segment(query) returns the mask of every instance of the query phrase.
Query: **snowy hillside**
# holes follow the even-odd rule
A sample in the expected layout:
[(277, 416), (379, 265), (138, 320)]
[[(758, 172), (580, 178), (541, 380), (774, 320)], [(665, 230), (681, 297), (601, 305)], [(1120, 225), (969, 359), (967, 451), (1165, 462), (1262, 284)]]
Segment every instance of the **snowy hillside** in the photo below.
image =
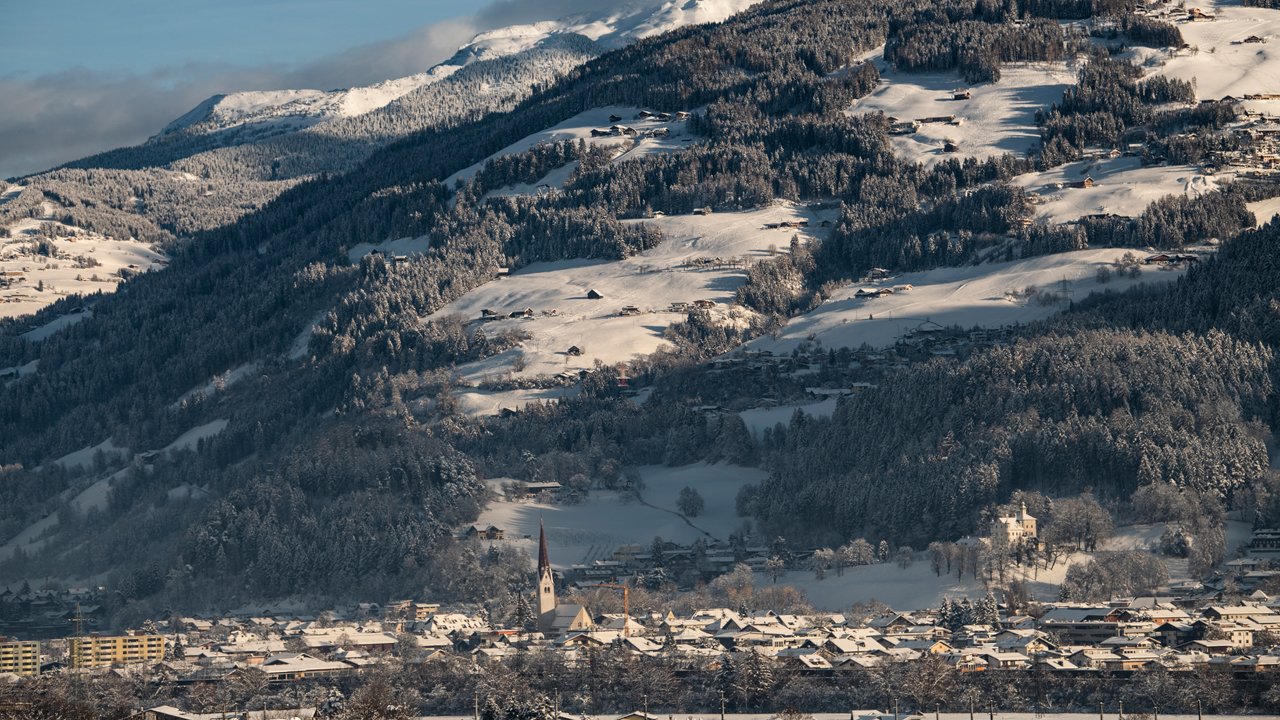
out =
[[(662, 230), (670, 240), (638, 256), (615, 262), (579, 260), (532, 264), (500, 280), (482, 286), (436, 312), (434, 317), (458, 315), (479, 326), (485, 309), (495, 314), (482, 326), (488, 335), (516, 329), (532, 336), (518, 348), (456, 369), (465, 381), (480, 383), (516, 376), (532, 377), (591, 368), (598, 361), (609, 365), (632, 360), (636, 355), (652, 353), (666, 343), (662, 335), (668, 326), (687, 317), (687, 309), (672, 310), (673, 304), (711, 301), (713, 312), (729, 321), (742, 320), (750, 311), (731, 305), (736, 288), (745, 280), (745, 266), (787, 246), (793, 234), (805, 239), (823, 231), (821, 223), (834, 220), (835, 210), (816, 211), (789, 203), (779, 203), (767, 208), (748, 212), (659, 217), (642, 221)], [(474, 398), (463, 406), (493, 412), (493, 403)], [(804, 228), (765, 227), (785, 222), (808, 225)], [(587, 296), (592, 289), (602, 296), (596, 300)], [(545, 398), (545, 393), (535, 393), (529, 400)], [(512, 407), (524, 404), (506, 397)]]
[[(1170, 282), (1184, 271), (1166, 266), (1139, 266), (1137, 277), (1123, 277), (1117, 272), (1105, 283), (1098, 279), (1099, 268), (1112, 268), (1128, 251), (1141, 258), (1146, 251), (1108, 248), (1077, 251), (1008, 262), (997, 262), (903, 274), (880, 282), (855, 284), (842, 289), (812, 312), (792, 319), (777, 337), (761, 337), (747, 345), (751, 349), (788, 352), (805, 342), (818, 342), (824, 347), (860, 347), (863, 343), (882, 348), (921, 328), (954, 325), (964, 328), (1012, 326), (1042, 319), (1060, 311), (1068, 299), (1078, 301), (1092, 292), (1119, 291), (1142, 282)], [(860, 289), (900, 288), (883, 297), (856, 297)], [(1037, 290), (1052, 294), (1052, 298), (1033, 291)]]
[[(4, 228), (6, 232), (0, 239), (0, 318), (20, 316), (30, 314), (68, 295), (88, 295), (98, 292), (111, 293), (127, 276), (165, 264), (164, 255), (152, 246), (129, 239), (110, 238), (59, 222), (54, 219), (55, 205), (45, 202), (39, 217), (23, 219)], [(47, 334), (34, 331), (25, 335), (29, 339), (41, 339)], [(16, 184), (12, 189), (19, 192), (22, 186)]]
[[(1163, 51), (1147, 50), (1141, 53), (1148, 65), (1159, 66), (1159, 74), (1194, 82), (1200, 99), (1219, 99), (1230, 96), (1240, 99), (1256, 94), (1273, 94), (1277, 92), (1276, 78), (1280, 76), (1280, 54), (1275, 51), (1273, 43), (1280, 42), (1280, 14), (1277, 10), (1243, 6), (1237, 1), (1211, 0), (1197, 6), (1212, 16), (1212, 20), (1189, 20), (1187, 10), (1171, 6), (1160, 12), (1176, 23), (1188, 46), (1167, 57)], [(1280, 106), (1280, 101), (1255, 99), (1246, 102), (1245, 107), (1252, 110), (1275, 112)]]
[[(1063, 91), (1074, 82), (1076, 68), (1065, 63), (1030, 63), (1005, 65), (999, 81), (969, 87), (955, 71), (943, 73), (910, 73), (891, 70), (880, 58), (874, 58), (883, 78), (877, 90), (855, 102), (848, 113), (880, 112), (903, 123), (919, 122), (914, 132), (892, 136), (892, 146), (897, 155), (929, 165), (955, 156), (983, 158), (1004, 153), (1023, 154), (1040, 140), (1035, 121), (1036, 112), (1061, 99)], [(944, 152), (944, 145), (949, 141), (956, 145), (955, 152)]]
[(357, 116), (384, 106), (414, 90), (449, 76), (460, 67), (455, 65), (442, 64), (426, 72), (382, 82), (369, 86), (329, 91), (307, 90), (249, 91), (213, 96), (162, 130), (160, 136), (170, 133), (185, 132), (211, 133), (243, 126), (258, 124), (277, 132), (302, 128), (327, 119)]

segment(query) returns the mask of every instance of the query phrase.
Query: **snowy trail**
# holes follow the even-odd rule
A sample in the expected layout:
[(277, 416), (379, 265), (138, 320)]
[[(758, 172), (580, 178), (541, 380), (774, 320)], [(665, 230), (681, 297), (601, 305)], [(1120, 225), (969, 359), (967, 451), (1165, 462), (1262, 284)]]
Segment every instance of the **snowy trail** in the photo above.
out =
[(679, 517), (682, 521), (690, 527), (704, 534), (710, 539), (714, 541), (719, 541), (716, 537), (710, 533), (694, 524), (689, 518), (681, 513), (654, 505), (648, 502), (641, 496), (638, 493), (636, 497), (639, 503), (650, 508)]

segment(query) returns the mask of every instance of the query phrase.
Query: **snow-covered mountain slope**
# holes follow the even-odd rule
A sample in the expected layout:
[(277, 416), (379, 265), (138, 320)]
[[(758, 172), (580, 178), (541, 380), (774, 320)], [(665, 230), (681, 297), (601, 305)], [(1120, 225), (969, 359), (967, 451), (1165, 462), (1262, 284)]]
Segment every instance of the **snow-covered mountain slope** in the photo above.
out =
[(594, 43), (597, 53), (619, 48), (635, 41), (688, 25), (720, 21), (755, 4), (758, 0), (632, 0), (617, 7), (607, 7), (559, 19), (493, 29), (478, 34), (449, 59), (421, 73), (388, 80), (373, 85), (327, 91), (304, 89), (239, 92), (213, 96), (166, 127), (153, 140), (177, 133), (209, 134), (236, 128), (254, 127), (269, 135), (305, 128), (330, 119), (355, 117), (383, 107), (420, 88), (439, 82), (472, 63), (517, 55), (541, 47), (558, 44), (567, 36), (578, 36)]
[[(1100, 248), (1040, 256), (1009, 262), (996, 262), (907, 273), (878, 282), (857, 283), (841, 288), (814, 311), (793, 318), (777, 336), (765, 336), (748, 343), (747, 349), (787, 353), (806, 343), (819, 343), (824, 347), (885, 347), (929, 327), (997, 328), (1013, 326), (1047, 318), (1062, 310), (1069, 301), (1078, 301), (1095, 292), (1121, 291), (1136, 284), (1170, 282), (1185, 273), (1185, 266), (1139, 265), (1134, 277), (1111, 271), (1100, 278), (1099, 269), (1116, 270), (1127, 252), (1141, 258), (1149, 252), (1141, 248)], [(897, 289), (883, 297), (858, 297), (860, 290)], [(1207, 256), (1211, 249), (1198, 249)]]
[(306, 89), (292, 90), (248, 91), (213, 96), (163, 129), (159, 136), (180, 132), (209, 133), (257, 124), (269, 126), (277, 130), (299, 129), (327, 119), (358, 116), (379, 108), (419, 88), (449, 76), (461, 68), (457, 65), (441, 64), (426, 72), (389, 80), (368, 86), (326, 91)]
[[(1213, 0), (1197, 6), (1213, 19), (1192, 19), (1185, 10), (1171, 5), (1162, 11), (1166, 19), (1176, 24), (1188, 46), (1173, 53), (1152, 49), (1133, 52), (1147, 57), (1140, 59), (1151, 65), (1161, 66), (1157, 73), (1170, 77), (1194, 82), (1199, 99), (1219, 99), (1230, 95), (1238, 99), (1259, 95), (1273, 96), (1280, 88), (1275, 80), (1280, 76), (1280, 54), (1275, 49), (1275, 43), (1280, 42), (1280, 13), (1272, 9), (1242, 6), (1239, 0)], [(1270, 97), (1251, 99), (1245, 105), (1250, 110), (1274, 112), (1280, 103)]]

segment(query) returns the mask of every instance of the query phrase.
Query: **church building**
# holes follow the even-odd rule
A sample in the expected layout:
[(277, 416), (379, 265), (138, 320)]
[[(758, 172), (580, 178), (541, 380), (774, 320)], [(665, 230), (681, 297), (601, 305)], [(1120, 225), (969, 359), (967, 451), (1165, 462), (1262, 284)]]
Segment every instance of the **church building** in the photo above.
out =
[(557, 603), (553, 573), (549, 557), (545, 529), (540, 521), (537, 596), (538, 627), (543, 634), (549, 636), (561, 636), (571, 632), (587, 630), (592, 627), (591, 617), (583, 606), (576, 604), (565, 604)]

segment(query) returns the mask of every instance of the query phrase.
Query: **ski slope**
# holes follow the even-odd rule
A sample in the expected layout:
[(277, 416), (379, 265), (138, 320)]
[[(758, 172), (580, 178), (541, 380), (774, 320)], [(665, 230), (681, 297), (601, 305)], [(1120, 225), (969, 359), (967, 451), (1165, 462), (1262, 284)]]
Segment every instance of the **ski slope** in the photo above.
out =
[[(776, 338), (765, 336), (746, 344), (748, 349), (786, 353), (807, 342), (819, 343), (824, 347), (887, 346), (926, 323), (965, 328), (1010, 326), (1046, 318), (1062, 309), (1063, 303), (1044, 303), (1020, 294), (1029, 287), (1066, 294), (1075, 301), (1098, 291), (1121, 291), (1140, 282), (1168, 282), (1179, 276), (1184, 270), (1143, 266), (1137, 279), (1114, 275), (1109, 283), (1099, 283), (1096, 277), (1099, 267), (1111, 265), (1129, 251), (1141, 258), (1147, 251), (1106, 248), (1085, 250), (1013, 261), (944, 268), (901, 275), (879, 283), (855, 284), (843, 288), (812, 312), (793, 318)], [(858, 289), (870, 287), (891, 287), (910, 283), (914, 289), (876, 298), (855, 298)], [(1006, 295), (1019, 292), (1019, 298)]]

